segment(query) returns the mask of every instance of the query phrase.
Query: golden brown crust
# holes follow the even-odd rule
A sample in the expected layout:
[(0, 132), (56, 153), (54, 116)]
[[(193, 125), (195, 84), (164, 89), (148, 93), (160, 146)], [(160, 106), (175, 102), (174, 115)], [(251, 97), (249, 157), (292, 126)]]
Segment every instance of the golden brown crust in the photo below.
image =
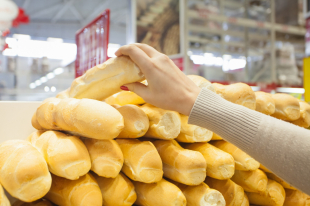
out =
[(275, 181), (281, 185), (286, 189), (297, 190), (297, 189), (292, 186), (288, 183), (283, 180), (274, 174), (272, 173), (267, 173), (267, 177), (270, 179)]
[(310, 105), (307, 103), (303, 101), (299, 101), (300, 107), (300, 118), (292, 122), (294, 124), (301, 127), (308, 128), (310, 125)]
[(293, 121), (299, 119), (300, 115), (300, 106), (298, 100), (292, 96), (288, 94), (285, 94), (279, 93), (277, 94), (273, 94), (272, 97), (274, 99), (275, 103), (275, 113), (271, 115), (276, 118), (289, 121)]
[(0, 183), (0, 205), (3, 206), (10, 206), (10, 202), (7, 197), (5, 193), (4, 192), (2, 185)]
[(53, 206), (53, 205), (50, 201), (43, 199), (45, 200), (41, 199), (43, 200), (34, 201), (36, 202), (26, 203), (19, 200), (15, 202), (12, 206)]
[(274, 99), (273, 99), (271, 94), (259, 91), (257, 91), (256, 93), (255, 91), (256, 101), (256, 111), (260, 112), (267, 115), (272, 115), (275, 111), (275, 103)]
[(105, 99), (105, 102), (111, 105), (116, 104), (123, 106), (129, 104), (138, 105), (147, 103), (142, 99), (142, 98), (133, 92), (129, 91), (122, 91), (109, 97)]
[(300, 192), (302, 191), (295, 190), (285, 189), (285, 195), (286, 193), (285, 201), (283, 205), (284, 206), (310, 206), (310, 196), (307, 195), (307, 194)]

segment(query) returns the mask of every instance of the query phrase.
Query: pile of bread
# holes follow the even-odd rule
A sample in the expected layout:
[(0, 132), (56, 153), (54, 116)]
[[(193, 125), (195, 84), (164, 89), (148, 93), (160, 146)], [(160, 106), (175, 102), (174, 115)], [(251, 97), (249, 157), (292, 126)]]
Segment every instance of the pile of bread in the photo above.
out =
[[(24, 140), (11, 140), (0, 144), (0, 183), (9, 194), (19, 200), (12, 206), (49, 206), (53, 205), (66, 206), (128, 206), (132, 205), (149, 206), (244, 206), (248, 205), (291, 206), (304, 206), (310, 204), (310, 197), (289, 185), (273, 174), (248, 155), (209, 130), (187, 123), (188, 117), (173, 111), (168, 111), (149, 104), (132, 92), (120, 91), (120, 86), (127, 83), (145, 80), (143, 74), (128, 57), (116, 57), (91, 69), (73, 82), (71, 88), (54, 98), (45, 100), (33, 116), (31, 125), (38, 130)], [(241, 83), (229, 85), (212, 84), (202, 77), (196, 76), (189, 76), (199, 87), (210, 89), (229, 101), (293, 123), (305, 127), (310, 126), (310, 105), (285, 94), (277, 94), (273, 95), (261, 92), (254, 93), (248, 85)], [(0, 205), (10, 205), (1, 186), (0, 188)]]

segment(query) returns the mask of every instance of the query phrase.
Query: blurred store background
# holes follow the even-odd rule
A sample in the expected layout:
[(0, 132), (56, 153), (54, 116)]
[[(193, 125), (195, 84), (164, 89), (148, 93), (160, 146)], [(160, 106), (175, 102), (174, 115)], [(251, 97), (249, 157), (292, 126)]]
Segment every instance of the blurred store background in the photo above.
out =
[[(251, 85), (254, 90), (261, 90), (271, 92), (283, 92), (290, 93), (300, 98), (304, 98), (306, 79), (304, 60), (310, 53), (309, 41), (310, 35), (307, 31), (307, 17), (310, 1), (300, 0), (145, 0), (0, 0), (0, 100), (10, 100), (27, 101), (42, 100), (68, 88), (77, 74), (77, 67), (85, 66), (101, 63), (100, 52), (106, 48), (107, 57), (113, 57), (115, 52), (120, 46), (134, 42), (140, 42), (145, 43), (170, 56), (179, 67), (187, 74), (199, 74), (211, 81), (226, 84), (234, 82), (245, 82)], [(109, 23), (108, 27), (91, 27), (81, 30), (107, 9), (110, 9)], [(107, 49), (99, 39), (99, 35), (108, 34)], [(85, 64), (83, 55), (87, 55), (86, 60), (93, 58), (91, 64)], [(77, 31), (81, 31), (84, 35), (76, 37)], [(76, 64), (77, 52), (79, 58)]]

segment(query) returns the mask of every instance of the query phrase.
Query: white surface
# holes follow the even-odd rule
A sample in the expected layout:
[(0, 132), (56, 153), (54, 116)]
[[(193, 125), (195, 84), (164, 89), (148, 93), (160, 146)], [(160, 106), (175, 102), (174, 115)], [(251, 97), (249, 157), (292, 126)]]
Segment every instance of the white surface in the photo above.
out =
[(14, 102), (6, 101), (8, 102), (2, 101), (4, 102), (0, 102), (0, 143), (1, 143), (7, 140), (16, 139), (25, 139), (35, 130), (31, 124), (31, 119), (36, 109), (40, 106), (41, 102)]

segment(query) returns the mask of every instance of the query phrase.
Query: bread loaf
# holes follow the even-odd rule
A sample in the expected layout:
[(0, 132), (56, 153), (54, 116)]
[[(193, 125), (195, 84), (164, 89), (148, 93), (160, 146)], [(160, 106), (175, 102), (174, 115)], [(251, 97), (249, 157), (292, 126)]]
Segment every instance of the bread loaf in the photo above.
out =
[(265, 172), (268, 173), (272, 173), (270, 170), (261, 164), (260, 165), (259, 169), (260, 169)]
[(9, 206), (11, 205), (10, 202), (7, 197), (4, 191), (2, 186), (1, 185), (0, 183), (0, 205), (3, 206)]
[(35, 129), (40, 130), (44, 130), (44, 128), (40, 126), (40, 125), (37, 120), (36, 116), (36, 112), (32, 117), (31, 122), (32, 125)]
[(151, 138), (169, 140), (174, 139), (180, 134), (181, 126), (181, 121), (179, 113), (172, 111), (161, 109), (149, 104), (144, 104), (144, 105), (140, 107), (147, 115), (149, 119), (149, 129), (145, 135), (147, 137)]
[(224, 180), (220, 180), (214, 179), (210, 177), (207, 177), (205, 181), (205, 182), (209, 187), (217, 190), (222, 193), (222, 194), (224, 197), (226, 202), (226, 206), (241, 206), (244, 200), (244, 196), (245, 194), (243, 188), (235, 183), (231, 180), (230, 179)]
[(44, 199), (36, 201), (35, 202), (27, 203), (23, 202), (19, 200), (15, 202), (12, 206), (53, 206), (53, 205), (50, 201), (46, 200), (42, 200)]
[(43, 155), (34, 147), (27, 141), (21, 140), (11, 140), (0, 144), (0, 166), (1, 170), (0, 175), (0, 181), (2, 185), (12, 196), (25, 202), (31, 202), (39, 199), (43, 197), (49, 190), (51, 186), (51, 176), (48, 170), (48, 166), (44, 159)]
[(196, 142), (206, 142), (210, 141), (213, 135), (213, 132), (204, 128), (194, 125), (188, 124), (188, 116), (181, 114), (180, 113), (181, 121), (181, 128), (180, 133), (177, 137), (176, 140), (179, 142), (191, 143)]
[(111, 96), (106, 99), (105, 98), (105, 102), (111, 105), (116, 104), (120, 105), (121, 106), (128, 105), (126, 104), (131, 104), (136, 105), (145, 104), (145, 101), (139, 96), (135, 93), (130, 91), (122, 91), (118, 93)]
[(176, 185), (182, 192), (186, 198), (187, 204), (189, 206), (225, 206), (226, 204), (225, 200), (222, 194), (218, 191), (214, 189), (212, 189), (206, 184), (204, 182), (198, 185), (194, 186), (190, 186), (179, 183), (173, 181), (172, 183)]
[(244, 199), (241, 206), (250, 206), (249, 200), (246, 194), (244, 194)]
[(310, 196), (307, 195), (297, 190), (295, 190), (285, 189), (285, 195), (286, 193), (285, 201), (283, 206), (310, 206)]
[(91, 160), (91, 170), (100, 176), (110, 178), (116, 178), (120, 172), (123, 165), (124, 159), (123, 154), (119, 146), (115, 140), (103, 140), (89, 139), (85, 139), (84, 142), (86, 146), (90, 156)]
[(102, 195), (99, 187), (96, 181), (93, 176), (88, 173), (77, 180), (70, 180), (53, 175), (52, 176), (52, 186), (48, 194), (44, 197), (52, 202), (57, 205), (64, 206), (102, 206)]
[(303, 101), (300, 101), (299, 99), (300, 111), (300, 118), (292, 122), (294, 124), (301, 127), (308, 128), (310, 125), (310, 105), (307, 103)]
[(62, 99), (69, 98), (69, 96), (68, 91), (69, 93), (68, 89), (66, 90), (65, 90), (61, 92), (56, 95), (56, 98)]
[(196, 75), (187, 75), (187, 77), (193, 81), (196, 85), (202, 89), (203, 88), (209, 89), (210, 90), (214, 92), (215, 90), (213, 85), (208, 80), (203, 77)]
[(137, 195), (137, 200), (134, 204), (141, 206), (186, 206), (186, 199), (182, 192), (178, 187), (164, 179), (161, 179), (159, 182), (155, 183), (148, 184), (139, 182), (133, 182), (134, 184)]
[(36, 118), (40, 126), (48, 130), (58, 130), (65, 131), (69, 133), (74, 135), (92, 138), (97, 139), (112, 139), (118, 136), (124, 127), (124, 121), (122, 116), (116, 109), (109, 105), (103, 102), (98, 101), (89, 99), (84, 99), (80, 100), (69, 98), (60, 100), (55, 98), (51, 100), (44, 103), (37, 109), (36, 114)]
[(121, 57), (111, 58), (102, 64), (96, 66), (87, 71), (84, 75), (75, 79), (69, 89), (68, 93), (70, 98), (75, 98), (79, 99), (86, 98), (91, 99), (102, 100), (116, 93), (121, 91), (120, 87), (125, 84), (136, 82), (144, 80), (144, 76), (140, 70), (129, 57), (125, 56), (119, 56)]
[(234, 176), (230, 179), (233, 181), (237, 184), (241, 186), (247, 192), (253, 192), (260, 193), (265, 191), (267, 187), (268, 178), (264, 172), (258, 169), (257, 170), (251, 171), (244, 171), (236, 170)]
[(246, 193), (249, 199), (249, 202), (252, 204), (257, 205), (276, 206), (281, 206), (284, 204), (285, 196), (285, 192), (283, 187), (278, 183), (272, 180), (268, 180), (267, 188), (265, 192), (263, 193)]
[(256, 106), (256, 99), (255, 94), (251, 87), (246, 84), (242, 83), (237, 83), (229, 85), (222, 85), (217, 83), (213, 83), (214, 89), (215, 87), (215, 92), (228, 101), (229, 101), (236, 104), (242, 105), (250, 109), (255, 110)]
[(212, 140), (222, 140), (224, 139), (220, 136), (214, 133), (213, 134), (211, 141)]
[(116, 139), (117, 143), (119, 144), (121, 149), (124, 156), (124, 164), (121, 170), (132, 180), (146, 183), (150, 183), (157, 182), (161, 180), (163, 176), (163, 170), (162, 161), (155, 147), (152, 143), (148, 141), (142, 142), (136, 139)]
[(235, 163), (233, 157), (229, 154), (207, 143), (192, 143), (194, 144), (190, 144), (184, 145), (184, 148), (200, 152), (204, 157), (207, 163), (207, 176), (222, 180), (231, 178), (233, 176), (235, 169)]
[(221, 140), (223, 141), (218, 141), (212, 142), (212, 145), (232, 155), (235, 161), (235, 166), (236, 170), (251, 171), (258, 169), (260, 165), (260, 163), (255, 160), (244, 152), (232, 144), (228, 142)]
[(256, 101), (256, 111), (260, 112), (267, 115), (272, 115), (275, 111), (275, 101), (273, 99), (271, 94), (259, 91), (257, 91), (256, 93), (255, 91)]
[(164, 176), (174, 181), (182, 183), (186, 185), (197, 185), (201, 184), (204, 180), (206, 176), (207, 163), (203, 156), (200, 152), (184, 149), (174, 140), (158, 140), (153, 143), (157, 150), (163, 162), (163, 166)]
[(43, 155), (48, 165), (50, 172), (58, 176), (73, 180), (77, 179), (81, 176), (85, 175), (89, 171), (91, 167), (91, 163), (89, 155), (87, 150), (84, 144), (78, 137), (74, 136), (67, 135), (63, 133), (55, 131), (38, 131), (33, 133), (28, 137), (28, 141)]
[(300, 106), (298, 100), (292, 96), (288, 94), (285, 94), (279, 93), (277, 94), (273, 94), (272, 97), (274, 99), (275, 103), (275, 113), (271, 115), (276, 118), (289, 121), (293, 121), (299, 119), (300, 117)]
[(124, 119), (124, 128), (118, 136), (117, 138), (138, 138), (143, 136), (148, 131), (149, 127), (149, 121), (148, 117), (142, 109), (135, 105), (126, 105), (116, 108), (119, 112), (120, 112)]
[(270, 179), (275, 181), (284, 187), (284, 188), (294, 190), (298, 190), (292, 186), (288, 183), (283, 180), (274, 174), (272, 173), (267, 173), (267, 177)]

